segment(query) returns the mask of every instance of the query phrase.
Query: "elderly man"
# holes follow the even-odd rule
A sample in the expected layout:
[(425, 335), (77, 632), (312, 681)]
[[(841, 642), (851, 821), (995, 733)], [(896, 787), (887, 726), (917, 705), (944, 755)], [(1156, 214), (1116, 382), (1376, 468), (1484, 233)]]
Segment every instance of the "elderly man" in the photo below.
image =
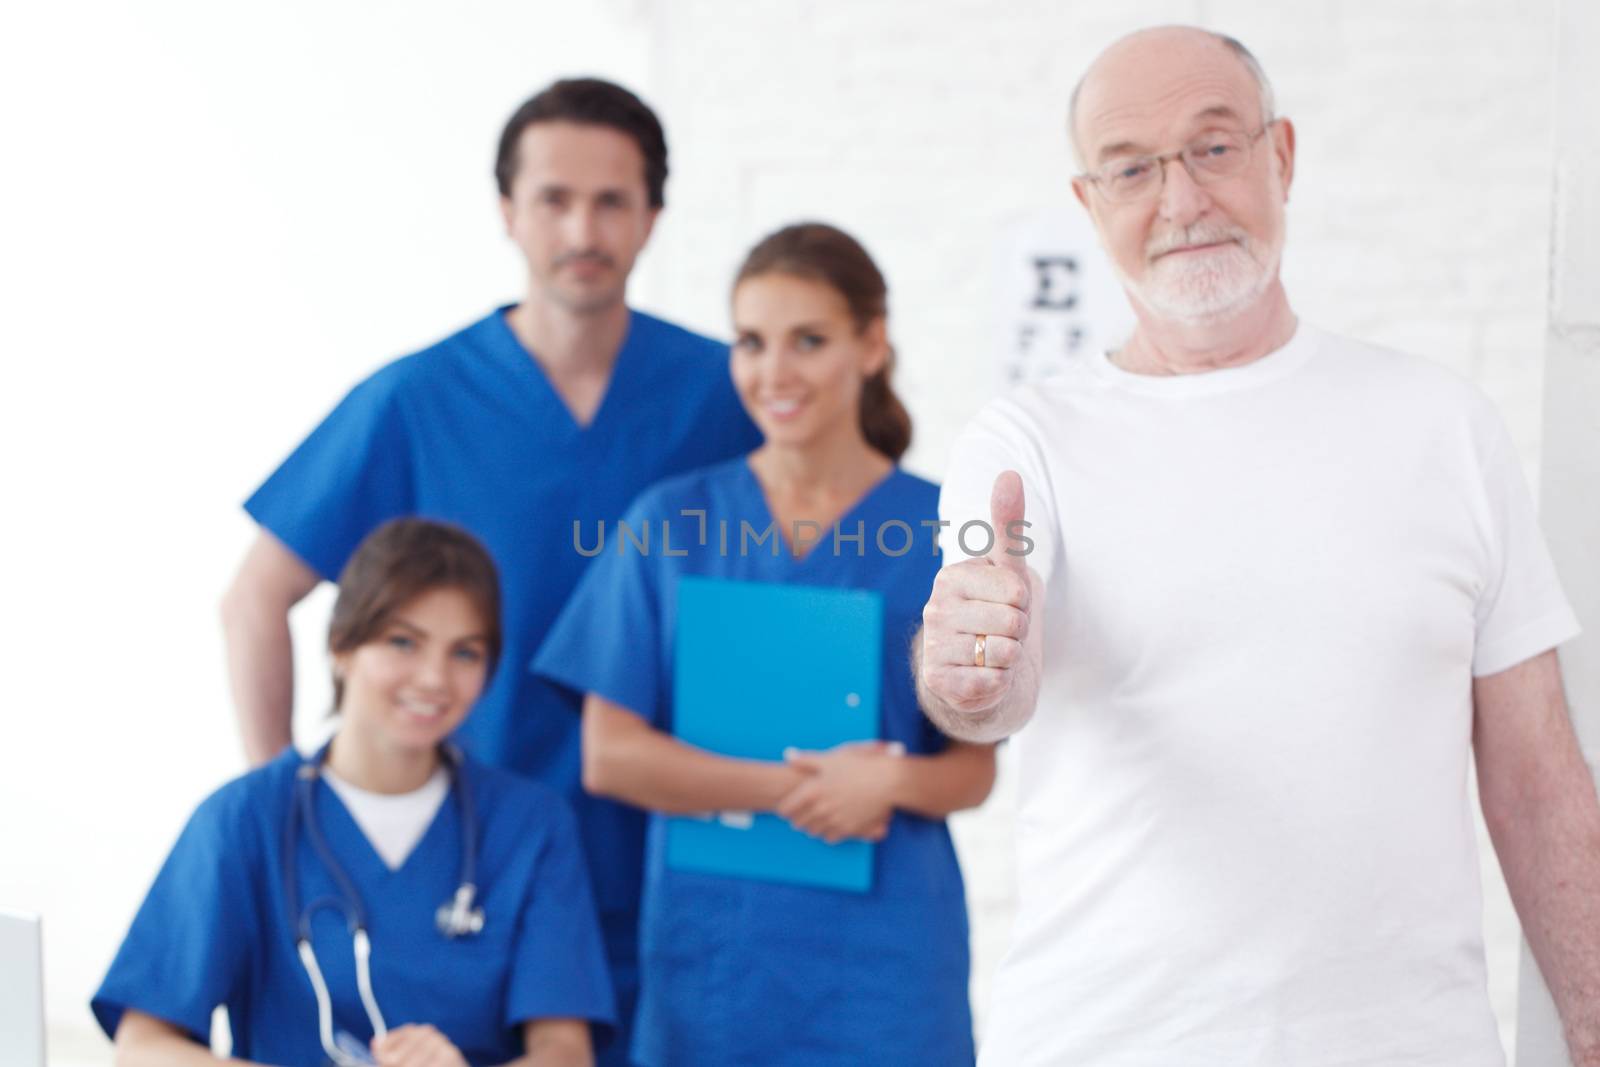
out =
[(951, 736), (987, 742), (1020, 732), (1019, 916), (997, 979), (981, 1063), (998, 1067), (1037, 1065), (1502, 1065), (1487, 997), (1476, 848), (1468, 804), (1468, 758), (1475, 755), (1485, 816), (1533, 950), (1556, 998), (1576, 1063), (1600, 1065), (1600, 811), (1565, 709), (1554, 647), (1576, 633), (1504, 428), (1489, 404), (1465, 382), (1420, 360), (1321, 332), (1295, 318), (1278, 276), (1296, 142), (1255, 59), (1236, 41), (1198, 30), (1164, 27), (1119, 40), (1091, 66), (1074, 97), (1071, 128), (1084, 171), (1073, 182), (1132, 298), (1138, 326), (1123, 348), (989, 405), (957, 441), (942, 500), (947, 560), (984, 549), (983, 519), (999, 534), (987, 556), (945, 566), (925, 611), (918, 672), (926, 713)]

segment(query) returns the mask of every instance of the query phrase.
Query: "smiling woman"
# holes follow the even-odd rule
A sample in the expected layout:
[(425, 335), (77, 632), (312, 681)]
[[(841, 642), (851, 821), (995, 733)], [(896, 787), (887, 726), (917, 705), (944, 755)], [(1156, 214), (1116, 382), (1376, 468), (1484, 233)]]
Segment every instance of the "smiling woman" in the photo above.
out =
[[(806, 222), (775, 231), (748, 254), (733, 286), (730, 373), (744, 406), (767, 440), (750, 455), (665, 480), (641, 494), (624, 521), (636, 530), (653, 525), (676, 550), (598, 554), (534, 659), (536, 672), (584, 694), (582, 763), (585, 788), (652, 812), (639, 936), (642, 990), (632, 1049), (634, 1062), (660, 1067), (759, 1062), (767, 1067), (847, 1067), (862, 1063), (913, 1063), (926, 1067), (970, 1067), (973, 1057), (965, 896), (945, 817), (983, 802), (995, 778), (993, 747), (947, 741), (923, 718), (910, 683), (909, 642), (939, 563), (933, 539), (938, 488), (897, 466), (911, 438), (911, 419), (892, 390), (886, 282), (862, 244), (835, 226)], [(773, 750), (764, 757), (698, 746), (682, 727), (679, 656), (697, 635), (679, 592), (707, 579), (743, 595), (780, 586), (848, 593), (851, 602), (879, 604), (882, 616), (861, 638), (880, 697), (854, 740), (831, 739), (823, 751)], [(678, 863), (667, 844), (673, 815), (733, 811), (783, 835), (794, 832), (871, 857), (869, 884), (850, 891), (818, 884), (802, 863), (779, 864), (765, 876), (708, 872)], [(794, 745), (821, 745), (805, 720), (824, 708), (808, 706), (797, 722), (783, 676), (829, 654), (812, 637), (796, 637), (758, 661), (747, 696), (722, 709)], [(747, 527), (793, 534), (782, 552), (746, 548)], [(754, 611), (726, 618), (732, 627), (763, 630), (772, 622)], [(709, 529), (735, 528), (738, 535), (713, 541), (683, 520), (698, 514)], [(827, 627), (849, 626), (850, 616), (823, 614)], [(812, 858), (835, 859), (841, 854), (819, 846)]]
[(459, 528), (420, 519), (397, 519), (378, 528), (359, 546), (343, 571), (329, 634), (339, 726), (331, 742), (307, 760), (291, 747), (274, 761), (224, 786), (198, 809), (158, 876), (92, 1005), (124, 1065), (217, 1063), (201, 1042), (217, 1005), (227, 1007), (236, 1056), (247, 1062), (418, 1065), (516, 1064), (525, 1066), (592, 1063), (590, 1024), (609, 1032), (614, 1006), (574, 819), (553, 791), (464, 757), (445, 740), (465, 720), (500, 652), (500, 597), (496, 569), (485, 548)]

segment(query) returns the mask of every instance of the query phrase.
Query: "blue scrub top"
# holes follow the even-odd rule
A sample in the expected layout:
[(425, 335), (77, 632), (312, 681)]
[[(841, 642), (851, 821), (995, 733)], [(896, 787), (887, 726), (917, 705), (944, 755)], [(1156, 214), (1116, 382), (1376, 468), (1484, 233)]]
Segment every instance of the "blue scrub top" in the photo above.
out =
[[(436, 909), (452, 897), (460, 878), (463, 827), (453, 791), (400, 869), (390, 871), (326, 782), (315, 783), (316, 824), (366, 907), (371, 946), (372, 988), (387, 1026), (429, 1022), (453, 1042), (471, 1064), (501, 1064), (522, 1054), (521, 1024), (540, 1018), (592, 1019), (603, 1041), (614, 1019), (612, 993), (574, 820), (563, 799), (551, 789), (469, 759), (465, 778), (474, 798), (478, 825), (477, 880), (486, 924), (477, 936), (449, 940), (435, 926)], [(292, 750), (220, 788), (197, 809), (165, 862), (91, 1005), (106, 1034), (113, 1037), (125, 1009), (136, 1009), (174, 1024), (205, 1043), (215, 1005), (227, 1006), (235, 1056), (266, 1064), (314, 1066), (324, 1062), (312, 985), (299, 959), (283, 884), (285, 824), (302, 758)], [(351, 936), (340, 912), (320, 908), (312, 920), (313, 946), (332, 999), (335, 1025), (365, 1043), (373, 1034), (359, 998)], [(301, 907), (338, 892), (333, 877), (317, 857), (302, 824), (296, 844), (296, 869)]]
[(415, 514), (460, 524), (482, 540), (500, 569), (505, 645), (499, 665), (458, 738), (464, 749), (487, 761), (536, 778), (564, 792), (577, 813), (612, 959), (632, 965), (645, 821), (634, 809), (587, 796), (579, 783), (577, 696), (528, 673), (531, 658), (589, 561), (574, 549), (574, 522), (590, 540), (599, 522), (614, 522), (643, 488), (663, 477), (747, 452), (761, 440), (732, 390), (726, 346), (635, 310), (605, 397), (589, 426), (580, 427), (508, 325), (503, 308), (422, 352), (396, 360), (357, 386), (246, 502), (246, 511), (325, 578), (333, 581), (363, 536), (391, 517)]
[[(945, 823), (897, 811), (887, 838), (876, 847), (872, 890), (860, 894), (668, 870), (664, 862), (666, 819), (652, 816), (640, 937), (642, 991), (632, 1057), (647, 1067), (714, 1064), (807, 1065), (903, 1063), (929, 1067), (972, 1064), (967, 916), (959, 867)], [(940, 562), (934, 529), (920, 524), (937, 521), (938, 486), (895, 469), (840, 520), (837, 552), (830, 532), (801, 559), (773, 540), (756, 547), (753, 536), (773, 522), (759, 483), (744, 458), (663, 482), (642, 495), (626, 517), (632, 530), (649, 521), (655, 550), (647, 556), (621, 537), (607, 544), (549, 634), (536, 660), (535, 669), (576, 690), (595, 692), (671, 732), (676, 582), (683, 575), (873, 590), (883, 595), (885, 611), (881, 737), (902, 742), (909, 754), (935, 754), (948, 743), (923, 717), (913, 691), (908, 651)], [(661, 522), (671, 523), (670, 545), (681, 557), (660, 552)], [(900, 556), (907, 535), (893, 520), (909, 526), (915, 542)], [(705, 511), (705, 545), (700, 544), (701, 518), (683, 511)], [(754, 531), (741, 553), (741, 521)], [(727, 521), (727, 552), (723, 552), (719, 519)]]

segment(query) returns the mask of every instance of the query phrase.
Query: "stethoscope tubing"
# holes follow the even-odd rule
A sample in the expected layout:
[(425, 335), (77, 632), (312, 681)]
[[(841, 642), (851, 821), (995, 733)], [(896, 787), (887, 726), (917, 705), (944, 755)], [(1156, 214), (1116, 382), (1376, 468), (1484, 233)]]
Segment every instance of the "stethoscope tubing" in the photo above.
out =
[[(296, 951), (311, 982), (318, 1009), (319, 1040), (330, 1059), (340, 1067), (357, 1067), (361, 1062), (339, 1048), (334, 1038), (331, 999), (312, 945), (311, 916), (325, 907), (341, 912), (352, 938), (359, 995), (375, 1036), (387, 1034), (387, 1028), (372, 989), (370, 970), (371, 944), (364, 906), (359, 893), (320, 832), (314, 812), (315, 788), (328, 748), (326, 744), (297, 768), (294, 789), (283, 833), (283, 870), (285, 902), (291, 918)], [(462, 840), (461, 883), (452, 900), (440, 909), (440, 930), (450, 937), (477, 932), (483, 922), (479, 911), (475, 926), (470, 921), (476, 889), (476, 811), (464, 772), (464, 756), (450, 743), (440, 748), (452, 774), (452, 787), (460, 812)], [(301, 908), (297, 876), (297, 832), (302, 822), (313, 849), (338, 888), (338, 896), (322, 896)]]

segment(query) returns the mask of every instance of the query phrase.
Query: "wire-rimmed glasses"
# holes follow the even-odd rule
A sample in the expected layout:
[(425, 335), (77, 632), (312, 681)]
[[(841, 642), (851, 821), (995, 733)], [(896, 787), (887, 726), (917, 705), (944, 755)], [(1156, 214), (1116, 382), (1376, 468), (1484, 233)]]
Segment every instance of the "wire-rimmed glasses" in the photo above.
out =
[(1253, 134), (1242, 131), (1218, 130), (1208, 132), (1177, 151), (1159, 155), (1128, 155), (1115, 157), (1078, 177), (1097, 188), (1108, 201), (1129, 202), (1143, 199), (1158, 193), (1164, 184), (1167, 162), (1180, 161), (1195, 184), (1209, 185), (1237, 176), (1249, 166), (1254, 146), (1278, 120), (1270, 119)]

